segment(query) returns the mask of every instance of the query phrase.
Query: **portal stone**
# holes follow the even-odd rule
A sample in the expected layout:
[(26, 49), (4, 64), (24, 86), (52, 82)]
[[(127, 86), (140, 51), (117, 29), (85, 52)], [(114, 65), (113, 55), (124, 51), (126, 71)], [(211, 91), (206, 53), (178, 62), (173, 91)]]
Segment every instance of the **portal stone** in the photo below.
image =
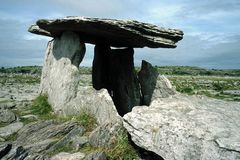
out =
[(134, 70), (134, 65), (133, 56), (134, 52), (133, 48), (119, 49), (109, 49), (111, 47), (95, 45), (95, 51), (93, 65), (93, 87), (98, 90), (102, 88), (106, 88), (111, 96), (115, 105), (117, 108), (119, 115), (123, 115), (128, 112), (135, 106), (140, 105), (141, 99), (140, 88), (137, 76)]
[(55, 38), (48, 43), (47, 51), (46, 52), (44, 65), (42, 70), (42, 74), (40, 88), (40, 94), (48, 94), (48, 100), (56, 113), (61, 112), (65, 105), (72, 99), (76, 97), (77, 93), (77, 88), (79, 81), (79, 72), (78, 67), (84, 56), (85, 52), (85, 44), (82, 42), (77, 34), (72, 32), (65, 32), (59, 37)]

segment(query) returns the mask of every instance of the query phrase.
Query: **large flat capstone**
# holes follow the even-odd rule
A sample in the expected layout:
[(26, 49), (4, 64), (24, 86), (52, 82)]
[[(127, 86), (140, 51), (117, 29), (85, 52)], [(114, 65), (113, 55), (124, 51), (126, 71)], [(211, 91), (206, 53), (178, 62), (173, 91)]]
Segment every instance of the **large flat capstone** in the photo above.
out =
[(125, 47), (140, 48), (144, 47), (155, 48), (175, 48), (177, 42), (183, 38), (183, 32), (179, 30), (175, 29), (171, 29), (161, 28), (155, 25), (140, 22), (132, 20), (124, 20), (108, 19), (92, 18), (80, 17), (76, 16), (66, 17), (67, 18), (48, 20), (50, 19), (40, 19), (33, 25), (29, 28), (29, 32), (36, 34), (48, 36), (53, 37), (57, 37), (61, 35), (65, 31), (70, 31), (78, 33), (81, 38), (85, 43), (98, 44), (106, 44), (110, 46), (117, 47)]

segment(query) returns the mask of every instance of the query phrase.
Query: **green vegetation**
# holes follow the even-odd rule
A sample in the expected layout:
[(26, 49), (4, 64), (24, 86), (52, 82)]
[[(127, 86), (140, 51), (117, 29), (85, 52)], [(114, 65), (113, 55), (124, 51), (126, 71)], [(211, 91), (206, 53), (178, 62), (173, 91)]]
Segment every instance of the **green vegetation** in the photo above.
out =
[(235, 95), (227, 94), (223, 91), (230, 90), (240, 90), (240, 77), (228, 77), (202, 76), (168, 76), (168, 78), (176, 88), (176, 90), (182, 93), (186, 93), (190, 95), (195, 94), (202, 95), (206, 95), (206, 96), (225, 100), (236, 101), (240, 101), (240, 95)]
[(15, 141), (17, 138), (17, 132), (14, 133), (10, 135), (5, 138), (6, 141)]
[(184, 66), (155, 66), (158, 70), (160, 74), (169, 75), (188, 75), (195, 76), (199, 75), (204, 76), (236, 76), (234, 77), (240, 76), (240, 69), (207, 69), (198, 67)]
[(79, 115), (75, 117), (76, 121), (80, 123), (80, 124), (86, 128), (87, 132), (90, 131), (91, 131), (96, 127), (97, 123), (96, 118), (92, 115), (87, 112), (81, 112), (80, 115)]
[(57, 154), (61, 152), (66, 152), (71, 153), (75, 151), (75, 150), (72, 146), (71, 144), (66, 144), (68, 145), (65, 145), (61, 147), (56, 148), (55, 150), (47, 154), (50, 156), (50, 157)]
[(40, 95), (35, 99), (34, 99), (31, 107), (30, 110), (32, 114), (37, 115), (42, 119), (52, 119), (56, 118), (56, 115), (54, 115), (52, 108), (48, 102), (48, 98), (47, 95)]
[(36, 83), (40, 83), (40, 77), (28, 75), (15, 75), (9, 76), (3, 75), (5, 76), (0, 76), (0, 84), (13, 83), (18, 83), (22, 84), (26, 83), (29, 84)]
[(30, 74), (36, 74), (40, 75), (41, 73), (42, 67), (40, 66), (19, 66), (17, 67), (13, 67), (9, 68), (1, 67), (0, 69), (0, 73), (15, 73)]
[(110, 148), (105, 150), (106, 154), (107, 154), (109, 159), (117, 159), (132, 160), (137, 158), (137, 153), (133, 146), (131, 145), (129, 140), (128, 139), (128, 135), (126, 131), (119, 133), (118, 138), (117, 136), (116, 142), (114, 146)]

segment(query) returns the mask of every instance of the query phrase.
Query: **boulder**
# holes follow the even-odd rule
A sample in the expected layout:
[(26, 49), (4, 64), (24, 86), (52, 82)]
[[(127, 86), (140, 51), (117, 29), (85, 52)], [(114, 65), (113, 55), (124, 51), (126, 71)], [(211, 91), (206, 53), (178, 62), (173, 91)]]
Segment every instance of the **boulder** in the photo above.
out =
[(165, 98), (170, 97), (178, 93), (176, 91), (175, 89), (172, 85), (170, 81), (165, 77), (167, 76), (162, 75), (158, 75), (155, 87), (151, 98), (151, 102), (159, 98)]
[(14, 122), (16, 123), (12, 123), (4, 127), (1, 127), (0, 130), (0, 137), (6, 137), (11, 135), (19, 130), (23, 127), (23, 123), (21, 122)]
[(66, 105), (68, 106), (64, 108), (63, 112), (67, 115), (78, 115), (82, 112), (86, 112), (92, 115), (96, 118), (98, 124), (103, 124), (110, 121), (115, 121), (121, 118), (118, 113), (114, 104), (111, 97), (106, 89), (102, 89), (98, 91), (94, 89), (91, 87), (79, 87), (79, 91), (77, 92), (77, 96), (70, 102)]
[(72, 32), (64, 32), (61, 36), (54, 39), (48, 43), (47, 51), (46, 52), (44, 65), (42, 71), (41, 81), (40, 88), (40, 94), (48, 94), (48, 100), (55, 112), (61, 114), (65, 107), (68, 102), (72, 99), (76, 97), (77, 93), (77, 88), (79, 81), (79, 72), (78, 67), (84, 56), (85, 52), (85, 44), (82, 42), (77, 34)]
[(0, 123), (10, 123), (15, 121), (17, 117), (16, 116), (11, 110), (5, 109), (0, 109), (0, 115), (1, 119), (0, 117)]
[(129, 132), (134, 143), (139, 146), (147, 150), (152, 151), (164, 158), (168, 160), (185, 160), (200, 159), (204, 160), (215, 159), (219, 159), (223, 160), (228, 159), (240, 159), (240, 137), (239, 133), (240, 127), (240, 102), (229, 102), (203, 97), (180, 95), (181, 94), (166, 98), (160, 98), (153, 101), (149, 107), (142, 106), (134, 107), (132, 112), (129, 113), (124, 116), (124, 126)]
[(132, 20), (124, 20), (108, 19), (92, 18), (72, 16), (67, 18), (48, 20), (50, 19), (42, 19), (37, 21), (36, 25), (32, 25), (29, 29), (29, 32), (41, 35), (56, 37), (60, 36), (64, 31), (73, 31), (79, 34), (82, 40), (87, 43), (97, 44), (101, 43), (116, 47), (131, 47), (135, 48), (138, 47), (143, 48), (141, 47), (160, 48), (158, 47), (167, 48), (175, 48), (177, 42), (183, 38), (183, 32), (175, 29), (171, 29), (161, 28), (155, 25), (140, 22)]

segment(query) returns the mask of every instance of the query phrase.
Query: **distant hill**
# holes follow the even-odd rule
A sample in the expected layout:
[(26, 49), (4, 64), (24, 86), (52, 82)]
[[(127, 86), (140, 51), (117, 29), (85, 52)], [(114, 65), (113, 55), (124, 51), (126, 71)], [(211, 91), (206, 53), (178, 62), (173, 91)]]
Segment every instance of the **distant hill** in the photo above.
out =
[[(155, 66), (159, 72), (160, 74), (169, 75), (190, 75), (195, 76), (199, 75), (204, 76), (233, 76), (240, 77), (240, 69), (207, 69), (198, 67), (186, 66)], [(7, 68), (1, 67), (0, 69), (0, 73), (13, 73), (32, 74), (41, 74), (42, 66), (19, 66), (17, 67)], [(80, 67), (80, 73), (85, 74), (91, 74), (91, 67)], [(136, 70), (140, 70), (140, 67), (136, 67)]]
[(194, 76), (198, 75), (207, 76), (240, 76), (240, 69), (207, 69), (198, 67), (186, 66), (155, 66), (158, 70), (160, 74), (171, 75), (190, 75)]

